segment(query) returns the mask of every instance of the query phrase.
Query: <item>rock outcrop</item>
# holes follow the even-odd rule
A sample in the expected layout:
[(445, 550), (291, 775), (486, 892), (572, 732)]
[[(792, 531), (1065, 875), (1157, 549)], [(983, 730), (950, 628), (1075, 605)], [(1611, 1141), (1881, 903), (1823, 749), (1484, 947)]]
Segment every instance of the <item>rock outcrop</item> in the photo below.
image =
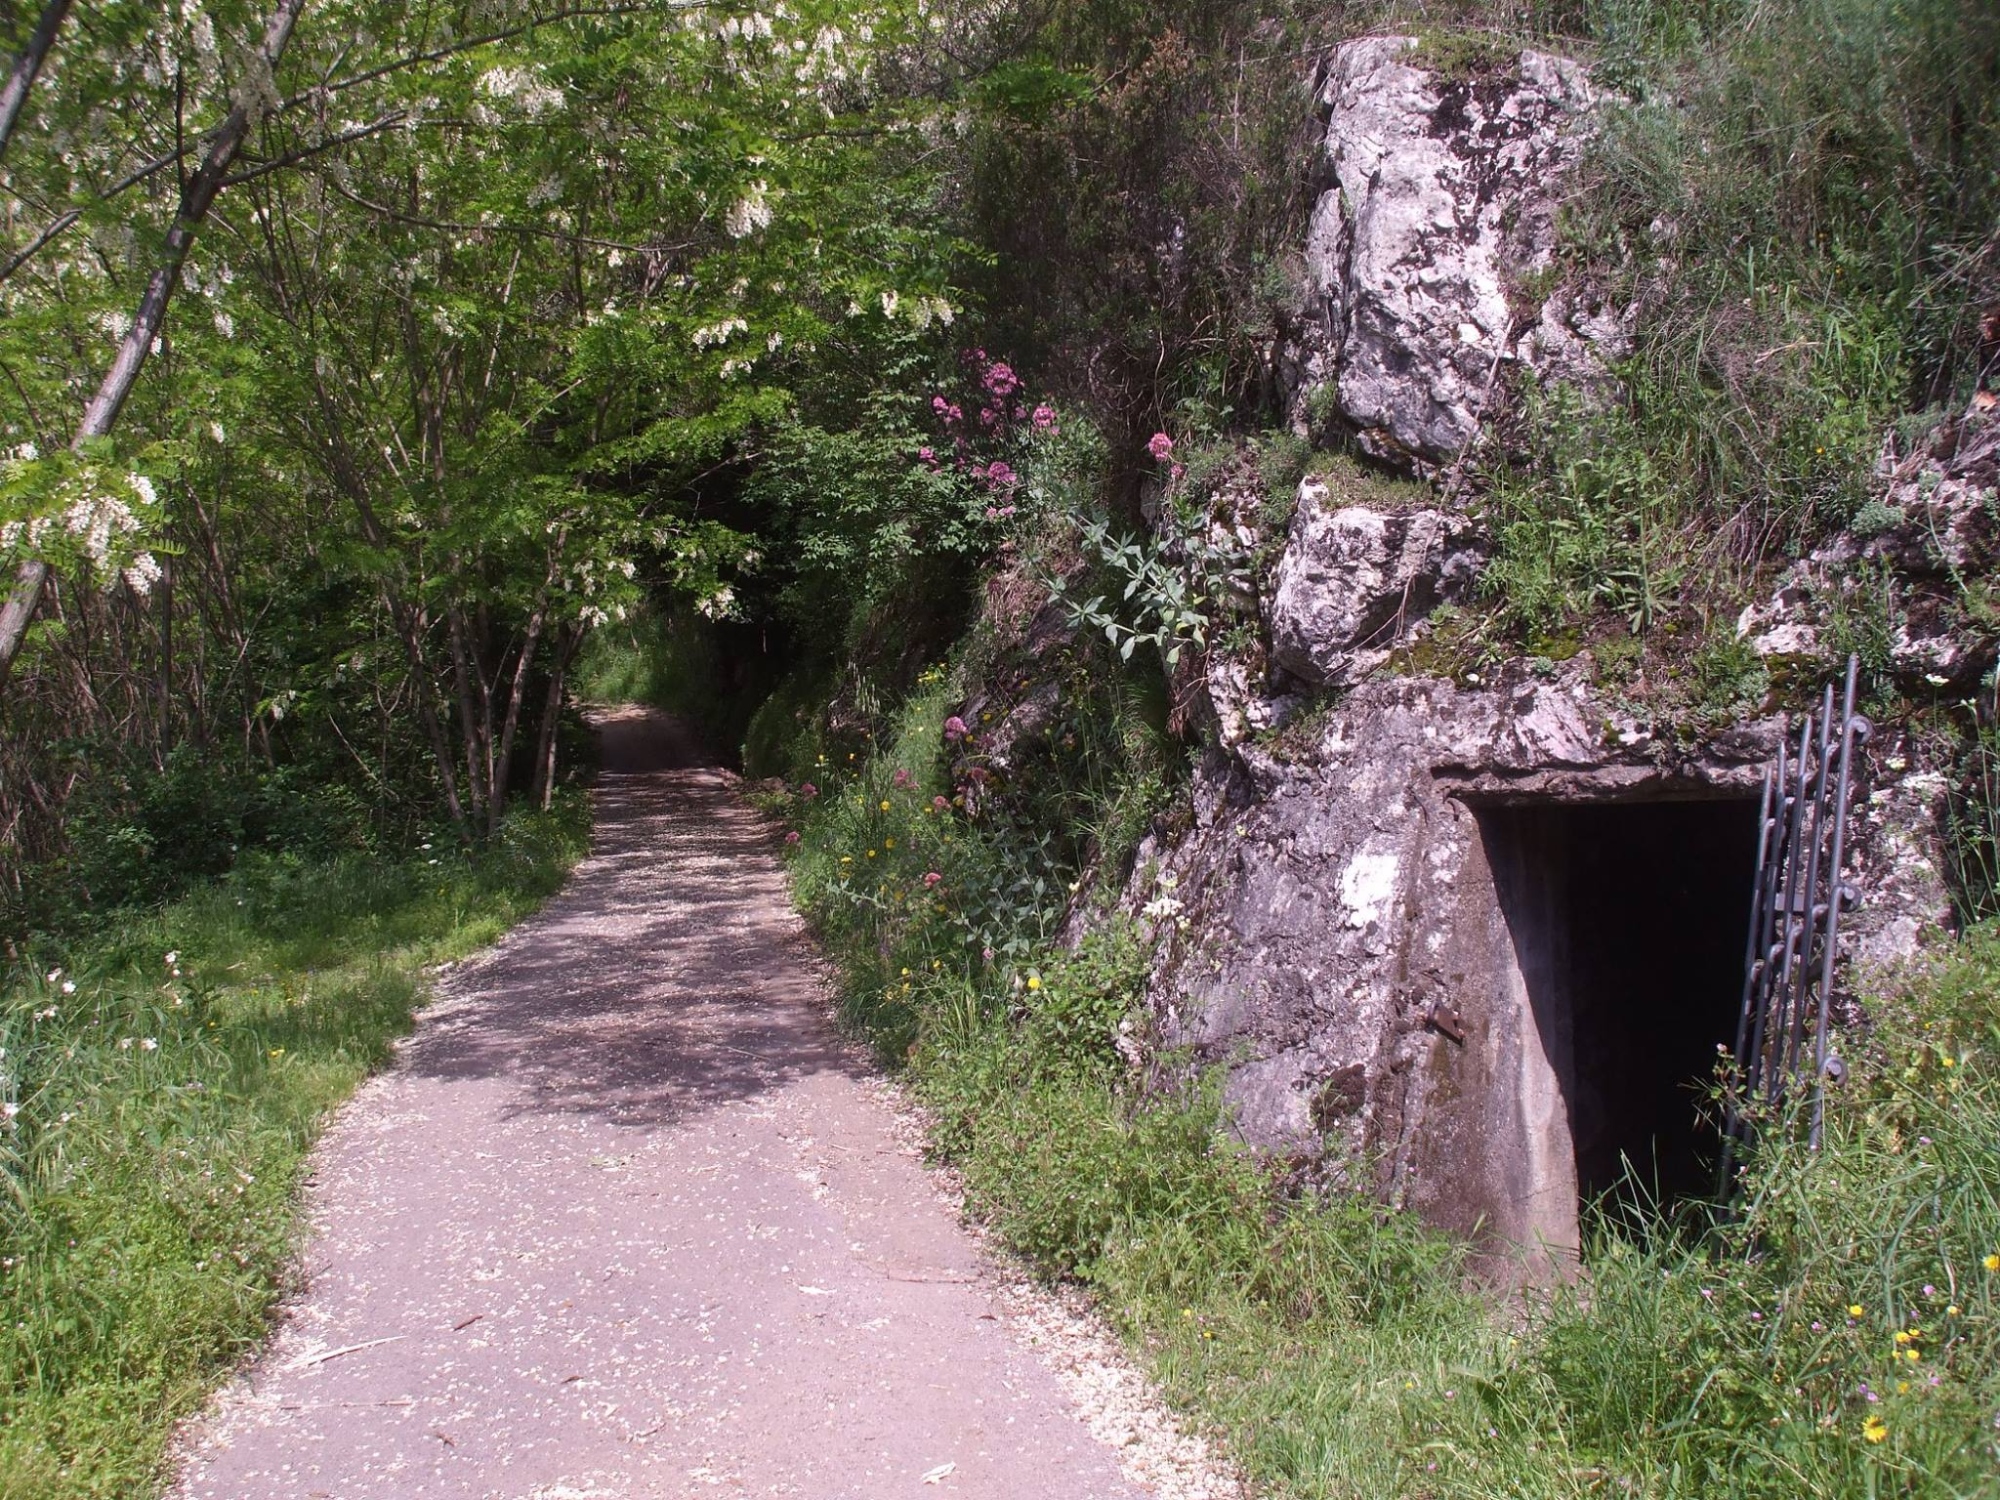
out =
[(1326, 151), (1336, 183), (1318, 201), (1308, 237), (1306, 330), (1294, 355), (1298, 424), (1325, 403), (1371, 455), (1423, 471), (1450, 462), (1466, 449), (1487, 413), (1504, 366), (1512, 361), (1586, 389), (1606, 382), (1603, 357), (1623, 347), (1626, 318), (1571, 288), (1532, 307), (1523, 287), (1548, 270), (1555, 246), (1554, 220), (1563, 178), (1580, 153), (1599, 97), (1580, 64), (1527, 50), (1508, 66), (1461, 79), (1428, 69), (1420, 43), (1409, 37), (1369, 37), (1345, 44), (1333, 55), (1320, 100), (1327, 114)]
[(1466, 518), (1435, 509), (1388, 510), (1364, 504), (1336, 505), (1327, 483), (1309, 478), (1301, 485), (1288, 543), (1279, 562), (1266, 617), (1275, 664), (1307, 684), (1326, 687), (1351, 685), (1382, 664), (1439, 602), (1463, 597), (1480, 561), (1475, 530)]
[(1996, 632), (1984, 592), (2000, 558), (2000, 413), (1975, 412), (1941, 426), (1927, 441), (1903, 452), (1891, 438), (1876, 466), (1874, 495), (1851, 527), (1784, 572), (1767, 600), (1744, 611), (1736, 627), (1760, 656), (1780, 661), (1824, 655), (1837, 632), (1882, 634), (1889, 665), (1909, 691), (1971, 692), (1994, 667)]

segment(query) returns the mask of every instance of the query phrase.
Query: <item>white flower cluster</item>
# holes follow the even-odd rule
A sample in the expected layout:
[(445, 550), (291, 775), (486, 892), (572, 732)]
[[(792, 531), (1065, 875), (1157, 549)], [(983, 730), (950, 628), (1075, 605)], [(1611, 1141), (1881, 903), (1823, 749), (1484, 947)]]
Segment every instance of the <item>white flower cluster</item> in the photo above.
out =
[(769, 38), (774, 34), (771, 18), (754, 11), (746, 17), (730, 17), (721, 23), (717, 33), (727, 40)]
[[(534, 119), (564, 104), (563, 90), (548, 84), (534, 68), (498, 66), (483, 74), (478, 81), (479, 92), (497, 103), (509, 103), (526, 118)], [(494, 123), (495, 117), (486, 112), (485, 123)]]
[[(113, 578), (120, 577), (139, 594), (147, 594), (164, 574), (157, 560), (146, 550), (127, 551), (120, 543), (142, 531), (141, 519), (124, 498), (92, 488), (55, 513), (0, 524), (0, 553), (10, 553), (25, 545), (30, 552), (41, 553), (52, 535), (59, 532), (77, 540), (81, 554), (91, 565)], [(123, 477), (130, 494), (144, 507), (156, 506), (159, 498), (149, 477), (132, 472)], [(9, 457), (16, 461), (32, 461), (38, 453), (31, 442), (11, 450)]]
[(692, 342), (697, 349), (717, 347), (728, 341), (734, 334), (747, 331), (748, 325), (742, 318), (730, 318), (718, 323), (698, 328), (692, 336)]
[(711, 620), (720, 620), (731, 617), (735, 611), (736, 601), (732, 588), (726, 584), (718, 587), (715, 592), (697, 602), (696, 609)]
[(955, 311), (943, 297), (921, 296), (913, 300), (910, 312), (910, 321), (919, 330), (927, 329), (933, 321), (944, 327), (951, 326), (955, 318)]
[(738, 375), (747, 373), (754, 368), (755, 360), (751, 358), (730, 358), (725, 360), (719, 371), (720, 378), (725, 380), (733, 378)]
[(772, 209), (767, 201), (768, 185), (761, 180), (750, 185), (743, 196), (728, 209), (723, 218), (724, 231), (735, 239), (742, 239), (769, 226), (773, 217)]

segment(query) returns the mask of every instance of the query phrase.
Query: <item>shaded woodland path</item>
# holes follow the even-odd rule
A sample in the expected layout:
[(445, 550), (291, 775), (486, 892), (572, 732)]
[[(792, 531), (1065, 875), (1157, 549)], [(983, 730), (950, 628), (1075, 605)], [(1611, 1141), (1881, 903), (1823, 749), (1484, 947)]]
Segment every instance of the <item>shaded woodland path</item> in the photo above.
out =
[(267, 1351), (184, 1436), (179, 1496), (239, 1500), (399, 1497), (968, 1496), (1074, 1500), (1142, 1495), (1073, 1413), (1055, 1377), (1017, 1336), (979, 1250), (927, 1178), (881, 1086), (824, 1019), (802, 930), (789, 905), (770, 830), (662, 717), (627, 710), (607, 717), (595, 847), (558, 899), (444, 984), (396, 1068), (365, 1085), (330, 1130), (315, 1159), (306, 1288)]

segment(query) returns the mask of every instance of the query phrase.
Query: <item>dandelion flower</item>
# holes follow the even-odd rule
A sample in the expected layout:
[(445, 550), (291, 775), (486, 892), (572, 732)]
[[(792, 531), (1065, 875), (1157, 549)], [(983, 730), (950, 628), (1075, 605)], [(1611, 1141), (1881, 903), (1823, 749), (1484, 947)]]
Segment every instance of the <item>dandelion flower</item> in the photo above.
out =
[(1863, 1423), (1862, 1434), (1868, 1442), (1878, 1444), (1885, 1440), (1888, 1434), (1887, 1424), (1878, 1416), (1871, 1414)]
[(2000, 1272), (2000, 1253), (1991, 1253), (1983, 1258), (1982, 1264), (1988, 1272)]
[(1850, 1306), (1847, 1310), (1850, 1318), (1858, 1319), (1865, 1315), (1863, 1305), (1855, 1304)]
[(885, 812), (890, 812), (892, 804), (889, 800), (885, 799), (880, 802), (879, 807), (880, 811)]
[(1028, 989), (1032, 991), (1041, 989), (1041, 978), (1037, 975), (1030, 975), (1027, 979), (1026, 984)]

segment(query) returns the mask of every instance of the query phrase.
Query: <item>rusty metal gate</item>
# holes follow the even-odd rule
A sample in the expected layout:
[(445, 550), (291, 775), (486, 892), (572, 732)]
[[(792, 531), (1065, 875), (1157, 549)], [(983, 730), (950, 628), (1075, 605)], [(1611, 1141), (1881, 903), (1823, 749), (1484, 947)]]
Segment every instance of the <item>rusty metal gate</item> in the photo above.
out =
[(1729, 1197), (1735, 1152), (1749, 1138), (1755, 1117), (1770, 1113), (1796, 1081), (1809, 1057), (1813, 1072), (1811, 1145), (1819, 1146), (1826, 1081), (1842, 1068), (1830, 1049), (1829, 1015), (1840, 920), (1859, 901), (1857, 889), (1842, 878), (1854, 748), (1867, 740), (1872, 726), (1854, 710), (1859, 660), (1850, 656), (1838, 705), (1830, 684), (1817, 711), (1807, 716), (1793, 744), (1789, 733), (1781, 735), (1777, 758), (1764, 777), (1756, 883), (1753, 892), (1733, 1081), (1725, 1102), (1725, 1136), (1720, 1179), (1722, 1195)]

